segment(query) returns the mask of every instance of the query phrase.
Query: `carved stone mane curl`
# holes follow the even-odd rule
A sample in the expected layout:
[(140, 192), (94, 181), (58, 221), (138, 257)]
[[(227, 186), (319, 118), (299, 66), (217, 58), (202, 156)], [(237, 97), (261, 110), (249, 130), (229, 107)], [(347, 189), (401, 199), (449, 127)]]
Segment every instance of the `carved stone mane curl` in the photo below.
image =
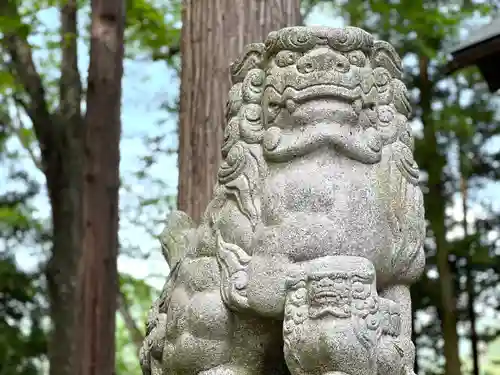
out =
[[(272, 66), (286, 66), (294, 64), (298, 58), (317, 46), (327, 46), (346, 55), (353, 66), (363, 66), (361, 61), (365, 55), (372, 72), (372, 84), (376, 89), (375, 101), (386, 109), (364, 117), (374, 126), (381, 123), (393, 123), (398, 130), (391, 136), (383, 140), (382, 148), (397, 146), (408, 150), (399, 154), (412, 156), (413, 138), (406, 121), (411, 111), (408, 93), (402, 80), (402, 64), (398, 54), (389, 43), (376, 40), (368, 33), (358, 28), (292, 27), (270, 33), (265, 43), (256, 43), (247, 45), (242, 56), (230, 66), (232, 85), (226, 107), (226, 123), (222, 148), (222, 163), (218, 171), (218, 179), (213, 198), (206, 210), (202, 225), (206, 231), (204, 235), (215, 248), (222, 274), (222, 295), (228, 306), (245, 308), (244, 288), (247, 282), (245, 268), (250, 261), (250, 256), (244, 246), (234, 243), (220, 232), (220, 221), (247, 219), (249, 224), (246, 236), (251, 237), (262, 220), (261, 204), (262, 190), (267, 174), (268, 166), (264, 154), (263, 144), (266, 131), (263, 103), (263, 95), (266, 88), (266, 75)], [(402, 162), (397, 159), (396, 164), (407, 180), (414, 184), (418, 183), (418, 169), (411, 162)], [(222, 214), (231, 200), (238, 208), (237, 216)]]
[[(266, 175), (267, 164), (263, 156), (262, 145), (265, 130), (264, 125), (262, 98), (266, 81), (266, 70), (280, 51), (285, 50), (304, 53), (320, 45), (325, 45), (344, 53), (363, 51), (371, 62), (372, 69), (383, 68), (381, 72), (375, 75), (376, 79), (382, 80), (389, 79), (391, 88), (385, 97), (381, 96), (383, 101), (394, 106), (395, 111), (407, 118), (412, 111), (407, 90), (402, 80), (402, 63), (397, 53), (390, 43), (373, 39), (372, 35), (361, 29), (354, 27), (337, 28), (323, 27), (289, 27), (270, 33), (264, 43), (255, 43), (247, 45), (240, 58), (230, 65), (230, 70), (232, 85), (226, 107), (226, 123), (222, 148), (222, 163), (218, 172), (218, 181), (214, 195), (214, 200), (225, 200), (230, 195), (236, 200), (241, 211), (251, 222), (254, 229), (260, 218), (259, 186)], [(401, 130), (391, 142), (399, 141), (411, 150), (413, 146), (413, 138), (407, 124), (401, 124)], [(209, 219), (213, 224), (217, 222), (217, 213), (213, 204), (209, 204)]]
[[(262, 141), (264, 133), (264, 128), (261, 104), (265, 80), (265, 71), (261, 68), (263, 62), (264, 44), (260, 43), (247, 45), (241, 58), (235, 61), (230, 67), (232, 84), (226, 107), (226, 123), (222, 148), (222, 163), (218, 171), (218, 183), (214, 195), (214, 200), (224, 200), (230, 197), (234, 198), (242, 212), (251, 223), (254, 229), (260, 219), (260, 210), (259, 193), (260, 183), (266, 172), (266, 164), (262, 155)], [(214, 225), (217, 221), (217, 209), (209, 213), (210, 220)]]

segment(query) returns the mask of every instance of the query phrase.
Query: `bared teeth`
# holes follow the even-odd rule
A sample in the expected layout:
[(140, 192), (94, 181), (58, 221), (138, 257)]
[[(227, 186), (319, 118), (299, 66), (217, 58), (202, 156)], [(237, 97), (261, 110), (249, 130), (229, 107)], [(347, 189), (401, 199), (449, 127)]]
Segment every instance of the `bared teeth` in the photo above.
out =
[(332, 298), (336, 298), (338, 294), (334, 292), (328, 291), (319, 291), (314, 294), (314, 298)]

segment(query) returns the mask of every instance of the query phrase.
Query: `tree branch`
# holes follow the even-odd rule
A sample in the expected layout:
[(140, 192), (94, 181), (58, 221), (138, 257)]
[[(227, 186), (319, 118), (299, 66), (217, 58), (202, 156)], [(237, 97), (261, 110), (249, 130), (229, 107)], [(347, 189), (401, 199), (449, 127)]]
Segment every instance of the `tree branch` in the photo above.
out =
[(23, 87), (29, 98), (29, 102), (28, 106), (36, 135), (39, 141), (42, 155), (47, 155), (52, 146), (54, 137), (53, 130), (51, 126), (54, 122), (49, 110), (45, 95), (45, 90), (40, 75), (37, 71), (33, 58), (31, 47), (28, 42), (26, 33), (14, 0), (4, 0), (0, 2), (0, 14), (10, 17), (13, 21), (19, 24), (15, 27), (9, 27), (3, 30), (3, 37), (0, 41), (1, 45), (5, 48), (10, 58), (10, 68), (15, 74), (15, 78)]
[[(30, 157), (35, 166), (41, 171), (43, 172), (42, 163), (36, 155), (33, 149), (22, 133), (26, 129), (22, 122), (21, 115), (17, 106), (15, 106), (15, 118), (10, 121), (6, 124), (9, 129), (16, 135), (19, 141)], [(17, 125), (13, 125), (14, 119)]]
[(130, 312), (130, 306), (129, 306), (125, 296), (121, 290), (118, 293), (118, 309), (120, 313), (129, 332), (131, 338), (136, 347), (138, 354), (142, 345), (144, 338), (143, 334), (137, 326)]
[(77, 41), (78, 37), (77, 20), (77, 4), (76, 0), (65, 0), (61, 8), (60, 14), (61, 18), (61, 26), (60, 31), (62, 56), (61, 65), (61, 74), (59, 86), (60, 98), (60, 109), (63, 119), (67, 121), (74, 126), (80, 126), (81, 112), (82, 85), (78, 65), (78, 56)]
[(175, 56), (179, 54), (180, 52), (180, 45), (176, 45), (174, 46), (170, 46), (166, 52), (161, 52), (157, 51), (152, 53), (151, 58), (154, 61), (163, 60), (168, 62), (169, 61)]

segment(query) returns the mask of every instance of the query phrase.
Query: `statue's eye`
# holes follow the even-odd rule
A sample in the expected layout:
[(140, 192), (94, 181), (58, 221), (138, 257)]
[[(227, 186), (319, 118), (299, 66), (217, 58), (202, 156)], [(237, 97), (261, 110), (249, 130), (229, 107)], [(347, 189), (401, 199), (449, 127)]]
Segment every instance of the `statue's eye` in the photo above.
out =
[(269, 111), (274, 113), (278, 111), (279, 111), (280, 108), (279, 103), (274, 102), (270, 102), (268, 105), (268, 107)]
[(349, 63), (342, 61), (337, 61), (335, 67), (336, 65), (336, 70), (343, 72), (347, 72), (349, 69)]
[(376, 104), (372, 102), (368, 103), (364, 103), (363, 105), (363, 109), (365, 109), (371, 111), (375, 111), (377, 108)]
[(275, 59), (276, 65), (283, 68), (292, 65), (296, 63), (300, 55), (296, 52), (288, 51), (281, 51), (276, 55)]
[(313, 71), (314, 70), (314, 66), (312, 62), (308, 62), (306, 63), (305, 63), (303, 67), (305, 72), (308, 73)]
[(366, 62), (366, 57), (363, 52), (359, 51), (354, 51), (352, 52), (348, 55), (349, 61), (352, 64), (356, 66), (361, 67), (365, 66)]

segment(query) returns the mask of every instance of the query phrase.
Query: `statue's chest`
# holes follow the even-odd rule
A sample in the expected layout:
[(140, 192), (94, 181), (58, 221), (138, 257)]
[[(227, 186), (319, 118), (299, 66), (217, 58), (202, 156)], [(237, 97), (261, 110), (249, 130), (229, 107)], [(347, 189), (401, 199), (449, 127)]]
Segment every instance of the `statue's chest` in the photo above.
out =
[(323, 214), (333, 218), (357, 213), (366, 215), (373, 211), (380, 211), (383, 205), (378, 194), (377, 183), (373, 166), (353, 162), (349, 160), (338, 161), (326, 160), (310, 160), (304, 159), (291, 164), (277, 166), (270, 170), (265, 183), (263, 206), (263, 215), (273, 221), (291, 213), (302, 213)]
[(342, 164), (328, 163), (315, 163), (311, 160), (310, 164), (304, 162), (298, 167), (271, 170), (267, 178), (262, 210), (264, 222), (264, 230), (258, 235), (261, 245), (261, 251), (265, 253), (277, 253), (284, 252), (294, 263), (329, 255), (344, 255), (361, 256), (371, 260), (378, 270), (386, 268), (387, 254), (392, 238), (389, 218), (390, 214), (390, 202), (380, 194), (377, 182), (376, 166), (351, 162)]

